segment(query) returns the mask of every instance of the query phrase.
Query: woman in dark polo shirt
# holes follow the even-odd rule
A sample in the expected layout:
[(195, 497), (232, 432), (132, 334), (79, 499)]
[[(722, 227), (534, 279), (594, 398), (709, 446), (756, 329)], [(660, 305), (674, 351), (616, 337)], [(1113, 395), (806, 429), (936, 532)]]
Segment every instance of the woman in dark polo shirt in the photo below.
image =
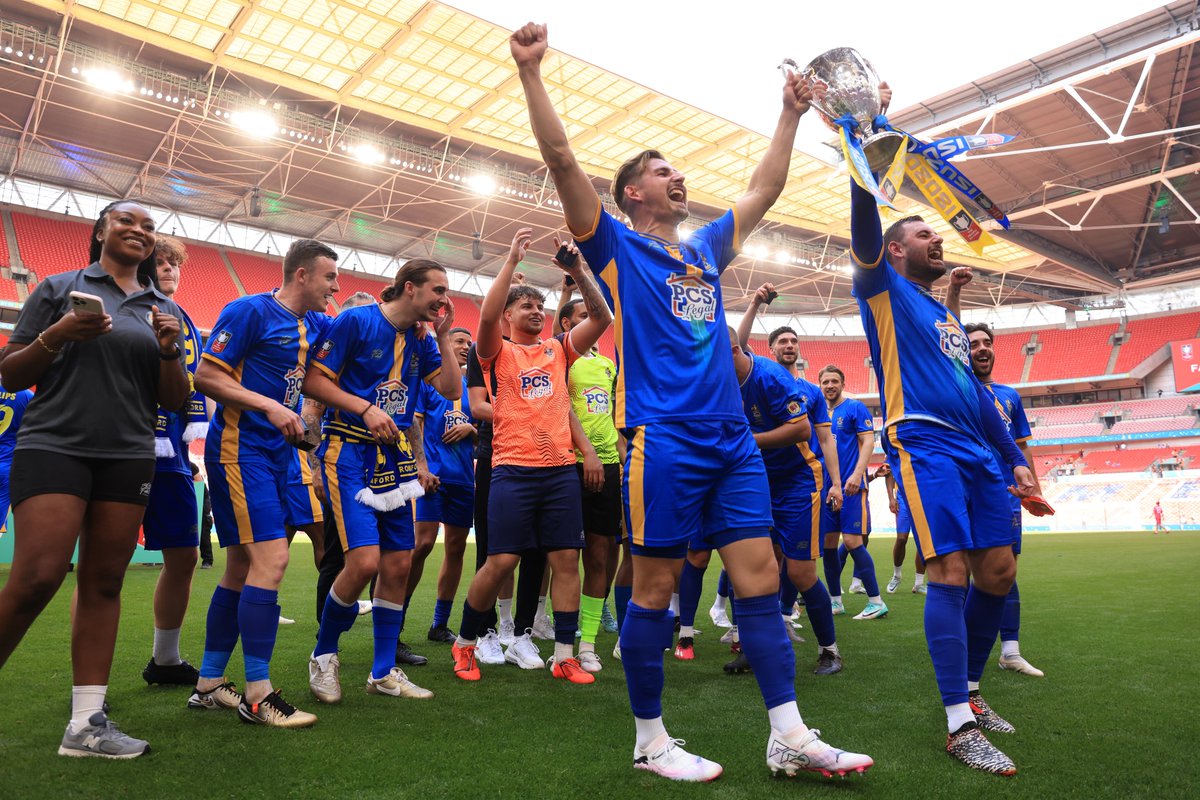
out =
[[(60, 755), (133, 758), (149, 750), (147, 743), (119, 732), (102, 711), (117, 631), (123, 575), (134, 549), (155, 468), (154, 430), (158, 407), (180, 410), (192, 391), (177, 342), (180, 328), (178, 307), (153, 285), (155, 226), (147, 210), (135, 203), (120, 200), (103, 209), (93, 229), (89, 267), (44, 278), (25, 303), (0, 368), (0, 382), (11, 391), (37, 386), (18, 435), (11, 475), (15, 535), (12, 571), (0, 595), (0, 668), (59, 587), (78, 542), (78, 606), (72, 633), (72, 717), (59, 750)], [(103, 314), (85, 315), (72, 310), (72, 290), (102, 298)]]

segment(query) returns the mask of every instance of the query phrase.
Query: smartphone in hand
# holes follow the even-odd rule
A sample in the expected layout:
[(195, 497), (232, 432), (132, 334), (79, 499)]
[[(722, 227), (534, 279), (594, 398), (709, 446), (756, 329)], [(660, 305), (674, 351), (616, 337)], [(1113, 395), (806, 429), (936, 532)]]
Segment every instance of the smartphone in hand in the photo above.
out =
[(103, 315), (105, 312), (103, 300), (98, 296), (77, 291), (71, 291), (69, 295), (73, 312), (78, 315)]

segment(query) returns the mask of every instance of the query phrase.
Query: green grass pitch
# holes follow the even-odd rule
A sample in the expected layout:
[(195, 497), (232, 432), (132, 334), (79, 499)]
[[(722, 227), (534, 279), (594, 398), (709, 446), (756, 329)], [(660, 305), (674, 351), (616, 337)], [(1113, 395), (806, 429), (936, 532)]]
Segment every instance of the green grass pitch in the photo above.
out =
[[(1200, 536), (1108, 533), (1028, 536), (1021, 562), (1022, 652), (1048, 675), (1037, 680), (1000, 671), (993, 655), (983, 679), (985, 698), (1018, 728), (1015, 736), (992, 735), (1020, 768), (1013, 780), (973, 773), (944, 755), (944, 721), (922, 632), (922, 596), (910, 594), (912, 546), (898, 594), (884, 596), (892, 612), (884, 621), (854, 622), (866, 598), (847, 595), (848, 614), (836, 622), (847, 669), (838, 676), (819, 679), (811, 674), (816, 648), (807, 624), (797, 651), (797, 690), (803, 718), (835, 745), (870, 753), (878, 763), (867, 775), (831, 782), (814, 775), (774, 781), (765, 766), (766, 718), (753, 677), (724, 675), (728, 652), (704, 612), (713, 598), (717, 569), (708, 572), (694, 663), (667, 658), (666, 722), (673, 735), (687, 739), (689, 749), (724, 763), (725, 775), (711, 786), (676, 785), (631, 768), (632, 727), (620, 665), (610, 655), (616, 635), (600, 634), (605, 668), (592, 688), (571, 686), (510, 666), (485, 668), (482, 682), (465, 686), (451, 675), (448, 646), (425, 642), (438, 550), (426, 568), (426, 579), (410, 611), (406, 639), (432, 661), (408, 673), (437, 695), (431, 702), (368, 696), (362, 688), (370, 665), (371, 619), (364, 616), (342, 640), (343, 704), (321, 708), (307, 691), (306, 662), (314, 639), (314, 572), (307, 544), (297, 544), (281, 594), (283, 610), (298, 624), (280, 629), (272, 678), (290, 700), (321, 717), (313, 730), (275, 731), (240, 724), (234, 714), (185, 710), (186, 689), (146, 688), (139, 674), (150, 654), (154, 568), (132, 567), (125, 584), (123, 617), (109, 692), (114, 721), (153, 745), (151, 756), (127, 762), (61, 758), (54, 754), (68, 717), (70, 676), (67, 621), (71, 576), (0, 674), (0, 795), (6, 798), (203, 798), (207, 797), (460, 798), (710, 797), (715, 798), (1180, 798), (1200, 796), (1200, 772), (1194, 754), (1200, 735), (1196, 714), (1200, 629), (1193, 581), (1200, 562)], [(219, 569), (197, 572), (182, 647), (185, 659), (200, 663), (207, 600), (219, 575)], [(882, 585), (891, 573), (891, 537), (879, 536), (871, 545)], [(231, 662), (230, 677), (242, 684), (240, 650)]]

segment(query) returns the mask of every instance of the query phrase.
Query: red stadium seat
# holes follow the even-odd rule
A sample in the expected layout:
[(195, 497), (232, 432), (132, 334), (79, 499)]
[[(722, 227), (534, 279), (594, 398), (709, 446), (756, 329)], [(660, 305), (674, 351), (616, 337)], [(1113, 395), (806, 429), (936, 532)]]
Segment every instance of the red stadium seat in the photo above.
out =
[(204, 331), (211, 331), (222, 308), (240, 295), (224, 261), (215, 247), (184, 241), (188, 259), (181, 272), (181, 283), (176, 298), (197, 326)]
[(1168, 342), (1195, 338), (1200, 330), (1200, 312), (1187, 313), (1161, 317), (1134, 319), (1129, 320), (1126, 331), (1129, 337), (1120, 347), (1114, 371), (1117, 374), (1124, 374), (1135, 368)]
[(1115, 322), (1069, 330), (1047, 328), (1038, 331), (1038, 339), (1042, 348), (1034, 355), (1028, 382), (1044, 382), (1104, 375), (1112, 349), (1110, 341), (1119, 328)]
[(19, 250), (23, 262), (38, 278), (86, 267), (91, 228), (89, 223), (45, 218), (14, 211), (12, 217)]

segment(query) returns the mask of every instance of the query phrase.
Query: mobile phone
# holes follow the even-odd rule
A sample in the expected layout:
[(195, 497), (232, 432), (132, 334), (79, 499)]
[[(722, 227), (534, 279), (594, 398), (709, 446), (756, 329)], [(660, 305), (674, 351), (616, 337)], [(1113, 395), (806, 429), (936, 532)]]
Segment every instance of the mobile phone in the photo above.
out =
[(94, 295), (76, 291), (71, 291), (69, 295), (71, 301), (72, 309), (77, 315), (101, 315), (105, 314), (103, 299)]
[(769, 305), (779, 296), (777, 291), (773, 290), (768, 290), (766, 301), (766, 304)]
[(565, 244), (560, 247), (555, 256), (555, 259), (564, 266), (568, 268), (574, 267), (577, 261), (578, 256), (577, 252), (571, 250)]

